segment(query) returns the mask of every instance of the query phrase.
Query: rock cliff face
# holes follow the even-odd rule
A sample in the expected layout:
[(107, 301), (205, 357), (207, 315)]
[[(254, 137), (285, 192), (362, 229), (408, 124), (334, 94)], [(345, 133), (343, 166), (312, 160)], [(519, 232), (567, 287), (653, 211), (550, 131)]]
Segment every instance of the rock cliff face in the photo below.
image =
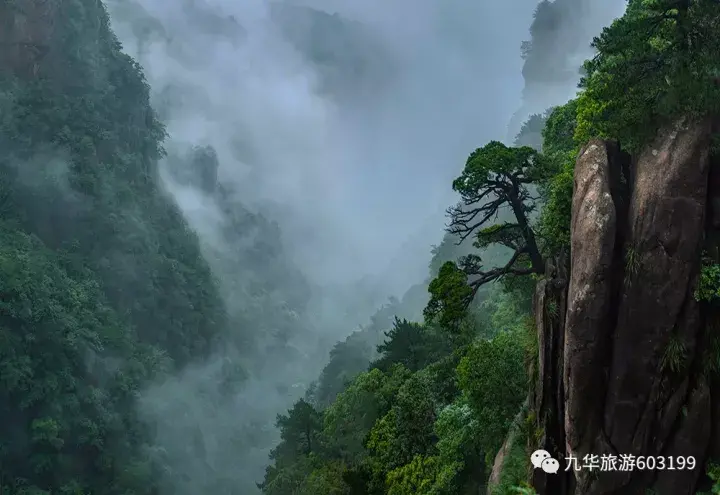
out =
[(32, 2), (5, 2), (0, 5), (0, 67), (21, 76), (33, 76), (37, 73), (40, 62), (45, 56), (49, 52), (54, 32), (54, 21), (59, 7), (58, 2), (47, 0)]
[(538, 285), (535, 302), (539, 342), (538, 377), (531, 395), (541, 446), (565, 465), (564, 458), (576, 457), (582, 467), (586, 455), (677, 456), (694, 456), (698, 467), (684, 470), (570, 471), (552, 475), (535, 469), (533, 483), (540, 495), (598, 495), (621, 494), (692, 495), (699, 489), (707, 460), (718, 452), (720, 389), (708, 353), (718, 327), (714, 308), (695, 299), (703, 252), (716, 252), (718, 218), (716, 197), (720, 192), (717, 167), (710, 155), (712, 122), (683, 120), (665, 129), (635, 158), (623, 153), (615, 143), (593, 140), (582, 149), (577, 159), (573, 194), (570, 256), (556, 259), (545, 280)]

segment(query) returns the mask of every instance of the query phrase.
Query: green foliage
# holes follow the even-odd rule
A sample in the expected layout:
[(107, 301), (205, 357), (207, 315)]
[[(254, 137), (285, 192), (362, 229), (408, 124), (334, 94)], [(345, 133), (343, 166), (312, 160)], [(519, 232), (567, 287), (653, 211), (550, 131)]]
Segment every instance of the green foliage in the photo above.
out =
[[(516, 335), (523, 335), (528, 332), (528, 318), (532, 311), (532, 296), (534, 292), (536, 281), (531, 277), (519, 277), (514, 281), (507, 280), (505, 286), (493, 286), (489, 297), (481, 304), (482, 318), (480, 322), (492, 330), (481, 335), (486, 339), (491, 339), (500, 332), (509, 331)], [(524, 340), (524, 345), (532, 345)]]
[(277, 471), (274, 467), (268, 468), (268, 476), (265, 483), (260, 486), (264, 493), (272, 495), (285, 495), (289, 494), (300, 495), (314, 495), (318, 494), (339, 495), (350, 495), (350, 489), (343, 479), (343, 475), (345, 471), (345, 465), (338, 461), (326, 462), (314, 454), (298, 456), (294, 464), (288, 465), (285, 469)]
[(551, 157), (566, 156), (576, 150), (580, 145), (585, 144), (576, 141), (575, 136), (577, 121), (577, 100), (574, 99), (569, 101), (565, 104), (554, 108), (549, 111), (545, 126), (542, 131), (543, 143), (543, 153), (547, 156)]
[(190, 229), (176, 206), (157, 184), (157, 162), (163, 155), (164, 130), (149, 103), (149, 90), (137, 63), (121, 51), (101, 2), (73, 0), (58, 3), (48, 43), (52, 48), (38, 64), (32, 78), (20, 67), (15, 74), (5, 69), (0, 76), (0, 202), (2, 210), (0, 260), (2, 299), (0, 306), (0, 423), (1, 491), (9, 493), (100, 493), (121, 495), (157, 493), (163, 467), (151, 450), (152, 432), (137, 418), (137, 398), (148, 383), (207, 355), (227, 322), (224, 306), (209, 266), (203, 259), (197, 237)]
[(702, 301), (711, 302), (720, 298), (720, 264), (715, 263), (704, 257), (704, 262), (701, 267), (700, 277), (696, 288), (694, 292), (694, 296), (697, 301)]
[(410, 462), (415, 455), (427, 453), (435, 441), (433, 427), (437, 415), (440, 399), (434, 386), (434, 375), (431, 370), (424, 370), (413, 375), (401, 386), (390, 410), (376, 425), (371, 432), (368, 441), (367, 446), (374, 457), (387, 467), (393, 468)]
[(326, 409), (324, 416), (324, 424), (323, 435), (328, 440), (328, 447), (336, 457), (350, 461), (357, 461), (364, 453), (364, 444), (365, 438), (372, 428), (376, 421), (389, 411), (393, 400), (402, 384), (412, 374), (400, 365), (396, 365), (389, 373), (383, 373), (377, 369), (373, 369), (358, 376), (348, 388), (338, 396), (331, 406)]
[(389, 302), (384, 305), (373, 314), (369, 325), (353, 333), (343, 341), (336, 344), (330, 352), (330, 358), (328, 363), (322, 371), (318, 381), (314, 384), (314, 388), (311, 392), (313, 402), (320, 408), (325, 408), (361, 373), (367, 370), (376, 352), (377, 346), (381, 344), (384, 333), (393, 326), (396, 316), (403, 311), (403, 301), (392, 298)]
[[(7, 117), (0, 122), (0, 141), (4, 150), (0, 167), (12, 180), (13, 216), (24, 230), (36, 233), (50, 249), (64, 249), (74, 267), (87, 267), (96, 275), (113, 307), (127, 318), (127, 323), (138, 330), (141, 341), (165, 349), (179, 366), (207, 352), (218, 329), (224, 324), (225, 313), (209, 268), (202, 258), (196, 236), (189, 230), (176, 206), (161, 192), (155, 182), (157, 159), (162, 156), (161, 140), (165, 133), (150, 107), (147, 86), (135, 61), (120, 53), (118, 44), (110, 32), (89, 27), (82, 22), (108, 22), (103, 9), (84, 9), (80, 2), (66, 2), (64, 15), (73, 16), (73, 23), (58, 20), (58, 54), (75, 71), (72, 83), (54, 73), (26, 82), (6, 79), (2, 89), (12, 93)], [(91, 46), (98, 52), (74, 58)], [(87, 43), (81, 50), (74, 43)], [(85, 39), (97, 35), (101, 40)]]
[(522, 231), (519, 225), (513, 223), (505, 222), (500, 223), (481, 229), (477, 231), (474, 246), (479, 249), (483, 249), (493, 244), (498, 244), (506, 246), (513, 247), (518, 239), (522, 237)]
[(320, 494), (335, 495), (350, 495), (350, 489), (343, 478), (343, 473), (345, 472), (346, 466), (340, 462), (336, 461), (322, 464), (312, 471), (303, 482), (297, 493), (300, 495), (316, 495)]
[(492, 491), (492, 495), (514, 495), (520, 493), (535, 493), (532, 491), (522, 491), (529, 489), (521, 486), (527, 483), (529, 469), (529, 454), (525, 444), (526, 438), (519, 437), (515, 439), (504, 461), (503, 469), (501, 475), (500, 482), (496, 488)]
[(439, 493), (433, 487), (437, 469), (437, 459), (433, 457), (428, 457), (417, 454), (410, 463), (397, 468), (390, 472), (387, 477), (388, 495), (413, 495), (417, 494), (428, 495), (433, 495)]
[(339, 342), (331, 349), (328, 363), (323, 369), (319, 378), (310, 393), (311, 400), (319, 407), (323, 409), (333, 402), (340, 393), (361, 373), (367, 370), (372, 352), (373, 342), (368, 342), (369, 338), (363, 331), (356, 331), (344, 341)]
[(537, 492), (531, 487), (516, 486), (512, 488), (512, 493), (523, 495), (537, 495)]
[(322, 417), (314, 408), (314, 407), (303, 399), (300, 399), (286, 415), (278, 415), (276, 425), (280, 430), (282, 442), (282, 450), (274, 450), (270, 457), (276, 459), (282, 457), (288, 457), (293, 458), (298, 455), (308, 455), (319, 449), (319, 439), (322, 423)]
[(294, 459), (292, 463), (282, 467), (276, 466), (268, 466), (264, 483), (260, 484), (259, 486), (265, 494), (274, 495), (281, 495), (301, 493), (302, 488), (306, 483), (316, 468), (322, 468), (323, 464), (321, 460), (313, 454), (308, 455), (301, 455)]
[[(367, 447), (370, 454), (375, 479), (386, 480), (392, 490), (407, 489), (407, 484), (412, 480), (411, 486), (418, 483), (427, 488), (439, 489), (438, 482), (451, 486), (463, 465), (463, 457), (452, 449), (458, 447), (453, 441), (461, 443), (462, 439), (449, 438), (456, 432), (450, 431), (453, 426), (461, 427), (456, 423), (450, 424), (446, 415), (441, 421), (438, 416), (442, 406), (452, 400), (457, 394), (456, 388), (448, 392), (447, 385), (443, 385), (443, 365), (439, 363), (413, 375), (400, 389), (392, 409), (376, 423), (368, 438)], [(436, 471), (424, 473), (433, 479), (422, 480), (418, 478), (417, 470), (426, 465), (425, 461), (418, 465), (422, 458), (437, 467)], [(430, 457), (437, 452), (437, 460)], [(439, 479), (434, 479), (436, 473)]]
[(539, 230), (546, 249), (550, 252), (557, 252), (563, 248), (570, 248), (570, 228), (575, 161), (573, 155), (572, 159), (568, 158), (563, 162), (559, 173), (547, 183), (545, 192), (546, 202), (543, 209)]
[(709, 491), (696, 492), (696, 495), (715, 495), (720, 494), (720, 466), (714, 462), (708, 461), (706, 468), (706, 474), (712, 484)]
[[(289, 452), (286, 457), (274, 456), (274, 465), (268, 468), (263, 488), (265, 493), (304, 493), (312, 479), (322, 481), (338, 493), (381, 495), (389, 493), (424, 493), (440, 495), (476, 493), (485, 482), (487, 457), (494, 457), (498, 438), (504, 435), (519, 407), (508, 394), (524, 399), (525, 381), (523, 366), (528, 343), (525, 335), (529, 296), (533, 288), (520, 279), (487, 291), (487, 298), (476, 309), (485, 316), (476, 320), (465, 320), (463, 324), (475, 335), (481, 335), (478, 326), (487, 327), (483, 332), (496, 337), (491, 340), (481, 339), (471, 345), (458, 346), (449, 335), (432, 327), (397, 318), (379, 348), (381, 356), (370, 370), (357, 376), (322, 413), (321, 447), (308, 455), (292, 438), (302, 438), (303, 428), (298, 427), (296, 436), (287, 435), (274, 452)], [(499, 387), (506, 387), (503, 405), (498, 404), (494, 396)], [(478, 387), (492, 386), (486, 396), (475, 386), (476, 375), (481, 376)]]
[(436, 320), (441, 328), (451, 329), (456, 332), (461, 322), (467, 315), (467, 307), (475, 293), (467, 283), (468, 277), (466, 273), (458, 267), (456, 263), (448, 261), (441, 268), (438, 275), (429, 285), (428, 290), (431, 294), (431, 298), (424, 312), (426, 321), (431, 322)]
[(525, 354), (522, 344), (522, 338), (516, 332), (501, 332), (491, 340), (475, 342), (462, 360), (458, 368), (458, 376), (460, 387), (467, 396), (470, 404), (478, 418), (483, 432), (481, 446), (485, 452), (494, 454), (499, 449), (510, 426), (525, 397), (527, 390), (527, 377), (524, 366)]
[[(2, 427), (0, 454), (5, 475), (5, 490), (19, 490), (23, 487), (53, 487), (58, 490), (68, 490), (71, 485), (82, 491), (117, 493), (129, 488), (149, 490), (152, 472), (141, 468), (135, 472), (140, 478), (116, 477), (115, 464), (129, 469), (148, 462), (141, 457), (138, 436), (144, 431), (130, 409), (135, 391), (143, 381), (166, 369), (168, 361), (160, 352), (134, 345), (132, 338), (108, 304), (95, 280), (86, 277), (72, 278), (63, 267), (63, 262), (37, 239), (2, 222), (0, 229), (3, 242), (0, 248), (0, 289), (2, 293), (0, 333), (0, 384)], [(111, 363), (118, 361), (125, 363), (119, 369)], [(95, 476), (87, 477), (87, 469), (92, 469)]]
[(577, 101), (572, 100), (566, 104), (555, 108), (550, 111), (543, 134), (543, 149), (548, 159), (554, 162), (558, 172), (549, 179), (540, 184), (540, 188), (545, 201), (540, 221), (539, 232), (545, 247), (550, 252), (557, 252), (563, 248), (569, 249), (570, 241), (570, 228), (575, 159), (579, 150), (578, 144), (574, 139), (576, 123)]
[(713, 463), (709, 463), (707, 467), (707, 474), (710, 479), (713, 483), (711, 490), (711, 494), (715, 495), (720, 494), (720, 465)]
[(685, 344), (676, 334), (672, 334), (669, 339), (661, 360), (661, 370), (674, 373), (679, 373), (685, 366), (687, 362), (687, 350)]
[(637, 274), (640, 267), (641, 261), (641, 255), (638, 251), (638, 249), (631, 245), (626, 251), (625, 256), (625, 269), (627, 274), (632, 276)]
[(497, 141), (492, 141), (485, 146), (474, 151), (470, 156), (460, 177), (453, 181), (453, 190), (459, 193), (467, 202), (490, 196), (489, 191), (494, 191), (498, 180), (505, 177), (513, 177), (525, 184), (545, 179), (553, 173), (549, 165), (536, 150), (528, 146), (518, 147), (508, 147)]
[[(371, 316), (370, 323), (349, 335), (344, 341), (338, 342), (330, 352), (330, 359), (318, 379), (309, 390), (308, 398), (321, 409), (326, 407), (351, 383), (354, 378), (371, 367), (382, 368), (385, 372), (388, 368), (384, 363), (391, 364), (392, 359), (383, 359), (382, 355), (378, 356), (378, 347), (387, 342), (387, 332), (391, 331), (397, 318), (403, 317), (416, 319), (420, 316), (427, 301), (427, 285), (419, 284), (410, 288), (401, 299), (391, 298)], [(434, 329), (423, 330), (420, 347), (430, 349), (442, 344), (434, 341), (439, 335)]]
[[(482, 258), (474, 253), (463, 256), (455, 262), (449, 260), (439, 270), (438, 274), (429, 286), (430, 299), (424, 314), (427, 322), (437, 321), (440, 327), (456, 334), (467, 314), (467, 310), (481, 286), (505, 277), (544, 273), (545, 261), (531, 223), (531, 216), (538, 206), (533, 194), (534, 188), (550, 179), (557, 170), (556, 163), (530, 147), (508, 147), (497, 141), (492, 141), (483, 147), (475, 150), (468, 159), (461, 175), (453, 181), (453, 189), (461, 195), (461, 203), (447, 211), (451, 219), (448, 232), (462, 241), (472, 236), (474, 248), (485, 250), (491, 246), (501, 246), (511, 253), (504, 265), (486, 270)], [(514, 220), (493, 224), (504, 207), (512, 213)]]
[(631, 0), (623, 16), (612, 23), (592, 43), (599, 53), (585, 64), (586, 75), (581, 82), (582, 91), (578, 100), (578, 125), (576, 131), (576, 139), (582, 143), (594, 136), (618, 139), (626, 150), (634, 151), (654, 136), (659, 126), (686, 114), (705, 115), (717, 113), (720, 108), (720, 87), (717, 83), (720, 47), (716, 33), (720, 24), (720, 5), (712, 0), (700, 0), (681, 2), (670, 0)]
[(373, 363), (372, 367), (387, 371), (395, 364), (401, 364), (410, 371), (414, 372), (426, 367), (450, 352), (449, 342), (437, 329), (405, 320), (401, 320), (396, 317), (393, 328), (385, 333), (386, 339), (383, 344), (379, 345), (377, 350), (381, 357)]
[(476, 474), (472, 472), (482, 463), (483, 454), (480, 444), (482, 433), (481, 426), (465, 397), (461, 396), (442, 410), (435, 424), (435, 430), (438, 440), (436, 446), (438, 462), (438, 468), (435, 485), (440, 493), (460, 493), (469, 480)]
[(432, 256), (429, 268), (431, 279), (437, 276), (442, 266), (447, 262), (457, 261), (460, 257), (473, 253), (474, 249), (471, 242), (461, 242), (459, 237), (446, 232), (440, 244), (432, 247), (431, 252)]
[(720, 375), (720, 333), (719, 331), (720, 325), (716, 311), (713, 307), (712, 313), (706, 315), (705, 323), (703, 331), (704, 342), (705, 342), (702, 358), (702, 373), (706, 378), (711, 379), (716, 376)]

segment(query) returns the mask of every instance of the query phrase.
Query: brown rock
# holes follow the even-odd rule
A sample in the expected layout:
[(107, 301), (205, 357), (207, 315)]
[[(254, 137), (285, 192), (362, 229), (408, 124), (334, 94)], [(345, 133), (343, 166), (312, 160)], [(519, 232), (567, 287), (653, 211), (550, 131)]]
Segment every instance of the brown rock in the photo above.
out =
[(696, 485), (699, 475), (702, 471), (711, 432), (711, 402), (710, 389), (706, 383), (701, 382), (691, 395), (679, 419), (680, 424), (677, 432), (663, 453), (664, 456), (672, 457), (679, 467), (678, 458), (682, 457), (686, 459), (690, 457), (694, 459), (696, 464), (696, 469), (658, 470), (657, 475), (653, 489), (657, 495), (694, 495), (696, 491)]
[(514, 441), (514, 436), (511, 432), (506, 438), (501, 448), (496, 455), (488, 482), (487, 494), (492, 495), (495, 488), (500, 484), (502, 472), (505, 462), (505, 460), (509, 453), (512, 446), (512, 442)]
[[(547, 265), (547, 278), (537, 284), (534, 303), (539, 350), (537, 368), (539, 378), (531, 392), (530, 406), (535, 415), (535, 429), (541, 433), (538, 443), (530, 450), (541, 449), (548, 451), (553, 458), (561, 460), (565, 458), (564, 401), (563, 383), (564, 321), (566, 310), (565, 304), (567, 291), (566, 260), (562, 256)], [(534, 469), (531, 482), (539, 495), (564, 495), (568, 493), (570, 477), (567, 473), (547, 474), (539, 469)]]
[(710, 127), (708, 122), (687, 123), (683, 121), (661, 134), (638, 158), (629, 215), (630, 237), (628, 249), (629, 267), (615, 331), (605, 413), (605, 430), (611, 443), (618, 452), (640, 454), (645, 452), (651, 437), (660, 394), (662, 360), (673, 334), (686, 346), (696, 338), (699, 318), (697, 305), (692, 297), (691, 282), (698, 268), (703, 231), (707, 182)]
[(594, 445), (601, 423), (604, 395), (608, 340), (613, 322), (609, 321), (616, 235), (616, 210), (611, 193), (608, 149), (605, 141), (593, 140), (581, 151), (576, 164), (572, 208), (571, 239), (571, 267), (565, 328), (565, 358), (564, 367), (565, 405), (565, 429), (568, 454), (572, 454), (579, 459), (589, 453), (594, 453)]
[(511, 428), (501, 448), (496, 455), (490, 476), (487, 483), (487, 495), (493, 495), (495, 489), (500, 483), (503, 470), (505, 466), (505, 462), (511, 450), (515, 445), (518, 440), (518, 426), (524, 421), (524, 417), (527, 413), (527, 409), (528, 403), (526, 402), (514, 419), (513, 423), (515, 426)]
[[(633, 174), (630, 178), (630, 161), (614, 143), (592, 140), (579, 154), (576, 166), (572, 209), (570, 270), (567, 295), (555, 289), (552, 277), (538, 285), (536, 296), (536, 317), (539, 335), (538, 378), (531, 404), (545, 433), (538, 446), (557, 456), (572, 455), (582, 461), (583, 455), (694, 456), (698, 464), (696, 470), (675, 471), (581, 472), (565, 480), (534, 473), (533, 482), (540, 495), (644, 495), (650, 488), (660, 495), (694, 494), (709, 451), (720, 451), (719, 428), (712, 428), (713, 417), (719, 417), (715, 384), (711, 388), (703, 376), (701, 355), (707, 345), (701, 328), (706, 325), (707, 313), (692, 296), (698, 280), (701, 250), (705, 247), (705, 229), (718, 226), (717, 215), (705, 220), (717, 191), (714, 186), (708, 196), (708, 180), (711, 122), (684, 119), (658, 133), (654, 142), (632, 161)], [(548, 307), (568, 305), (558, 329), (548, 317)], [(557, 387), (559, 362), (562, 386)], [(554, 430), (559, 420), (563, 431)]]

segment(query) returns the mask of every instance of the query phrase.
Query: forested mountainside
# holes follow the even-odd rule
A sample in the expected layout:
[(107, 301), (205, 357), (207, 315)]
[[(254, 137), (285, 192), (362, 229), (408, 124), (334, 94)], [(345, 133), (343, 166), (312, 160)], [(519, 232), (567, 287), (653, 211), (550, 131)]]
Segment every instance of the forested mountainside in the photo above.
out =
[[(279, 362), (301, 367), (315, 358), (289, 341), (311, 335), (316, 317), (308, 307), (309, 285), (285, 253), (276, 223), (243, 205), (240, 194), (217, 181), (217, 155), (211, 147), (164, 150), (166, 131), (150, 104), (150, 90), (138, 64), (121, 50), (101, 1), (65, 0), (46, 2), (0, 2), (0, 130), (1, 266), (2, 302), (0, 481), (0, 492), (9, 494), (252, 493), (276, 434), (258, 398), (281, 406), (299, 393), (287, 376), (276, 377)], [(202, 192), (222, 219), (210, 227), (222, 242), (203, 243), (159, 180), (161, 160), (178, 187)], [(410, 297), (414, 313), (420, 313), (426, 293)], [(224, 36), (240, 36), (242, 31), (230, 18)], [(141, 36), (157, 35), (146, 24), (136, 23)], [(366, 311), (368, 303), (358, 291), (356, 312)], [(284, 370), (294, 378), (306, 370)], [(167, 115), (171, 99), (161, 109)]]
[(187, 226), (176, 206), (157, 188), (157, 161), (162, 155), (163, 128), (149, 104), (147, 86), (135, 61), (123, 54), (108, 25), (107, 15), (100, 2), (69, 1), (61, 2), (3, 2), (0, 6), (2, 24), (0, 88), (2, 201), (0, 275), (2, 289), (1, 402), (0, 484), (4, 493), (153, 493), (161, 464), (154, 463), (148, 442), (151, 436), (137, 416), (135, 403), (139, 388), (148, 381), (209, 354), (229, 321), (210, 270), (200, 251), (196, 235)]
[[(281, 437), (259, 489), (278, 495), (355, 494), (668, 494), (720, 493), (720, 411), (716, 321), (720, 294), (717, 119), (719, 104), (720, 5), (711, 0), (629, 0), (627, 11), (597, 38), (577, 98), (527, 120), (513, 147), (493, 140), (472, 152), (452, 188), (462, 199), (449, 209), (449, 232), (433, 252), (427, 281), (381, 307), (366, 326), (335, 345), (317, 383), (276, 422)], [(13, 495), (246, 494), (256, 485), (237, 462), (267, 440), (263, 417), (240, 423), (230, 414), (253, 403), (238, 403), (234, 391), (272, 368), (251, 358), (258, 349), (277, 360), (299, 350), (288, 343), (299, 328), (313, 324), (304, 277), (286, 255), (276, 223), (246, 207), (233, 189), (217, 183), (217, 153), (210, 147), (171, 150), (169, 174), (177, 186), (201, 191), (223, 215), (213, 230), (224, 242), (205, 245), (159, 181), (165, 130), (150, 103), (150, 90), (136, 61), (122, 52), (102, 3), (96, 0), (0, 1), (0, 492)], [(596, 454), (694, 456), (695, 470), (547, 474), (529, 465), (529, 454), (540, 447), (558, 459)], [(172, 384), (211, 355), (217, 357), (198, 376), (192, 399)], [(242, 28), (229, 18), (227, 36), (242, 36)], [(244, 246), (239, 251), (216, 250), (217, 245)]]
[[(470, 154), (462, 174), (451, 184), (462, 200), (449, 209), (450, 227), (441, 250), (455, 261), (432, 263), (429, 300), (422, 321), (395, 320), (366, 369), (358, 373), (361, 361), (342, 356), (360, 340), (354, 336), (338, 347), (317, 389), (338, 390), (338, 376), (349, 381), (333, 400), (308, 396), (277, 419), (282, 435), (262, 486), (267, 494), (512, 494), (681, 494), (720, 493), (717, 349), (718, 260), (717, 255), (717, 131), (720, 88), (718, 82), (720, 5), (711, 1), (630, 0), (626, 12), (592, 42), (597, 54), (585, 63), (578, 97), (527, 120), (513, 148), (493, 140)], [(589, 455), (620, 456), (692, 456), (693, 467), (685, 470), (563, 471), (567, 456), (586, 463)], [(558, 474), (532, 468), (529, 454), (542, 448), (562, 464)], [(464, 238), (473, 243), (452, 253), (450, 241)], [(498, 222), (497, 213), (505, 207), (511, 212)], [(498, 246), (508, 249), (508, 255), (487, 250)], [(552, 5), (543, 1), (537, 19)]]

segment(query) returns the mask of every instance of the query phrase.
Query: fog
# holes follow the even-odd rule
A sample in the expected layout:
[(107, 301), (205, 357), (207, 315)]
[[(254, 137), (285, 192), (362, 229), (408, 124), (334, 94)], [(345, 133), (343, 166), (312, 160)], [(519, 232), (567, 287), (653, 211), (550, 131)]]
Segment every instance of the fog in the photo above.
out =
[(543, 114), (548, 108), (565, 102), (575, 95), (580, 77), (580, 70), (584, 61), (594, 55), (590, 44), (594, 36), (599, 35), (603, 27), (622, 14), (626, 4), (626, 0), (556, 0), (552, 2), (545, 1), (540, 2), (538, 17), (531, 27), (533, 46), (523, 70), (525, 81), (520, 109), (513, 115), (508, 126), (507, 140), (511, 141), (516, 136), (527, 117), (533, 114)]
[[(504, 138), (504, 125), (517, 106), (523, 86), (519, 42), (527, 36), (534, 0), (520, 0), (495, 4), (480, 2), (362, 2), (306, 2), (314, 7), (331, 6), (344, 18), (361, 22), (355, 48), (368, 62), (365, 75), (340, 82), (355, 86), (337, 96), (322, 93), (323, 73), (285, 37), (272, 16), (268, 2), (250, 1), (167, 2), (142, 0), (142, 7), (161, 24), (166, 40), (150, 36), (141, 48), (128, 26), (116, 21), (115, 27), (128, 52), (141, 61), (152, 88), (183, 87), (182, 107), (174, 106), (165, 116), (171, 141), (214, 145), (220, 157), (222, 180), (238, 183), (246, 203), (274, 202), (284, 207), (283, 229), (301, 266), (315, 279), (324, 282), (344, 282), (371, 274), (388, 274), (384, 262), (395, 255), (401, 243), (422, 231), (428, 240), (438, 239), (444, 208), (451, 199), (449, 183), (460, 170), (469, 151), (487, 139)], [(427, 245), (417, 246), (416, 253), (404, 253), (407, 267), (393, 270), (393, 293), (424, 274), (428, 252)], [(209, 22), (219, 23), (210, 16), (233, 16), (238, 22), (236, 33), (223, 34), (199, 20), (198, 11), (205, 11)]]
[[(200, 237), (218, 279), (238, 276), (227, 265), (238, 247), (221, 234), (225, 211), (206, 191), (178, 183), (172, 172), (192, 146), (211, 146), (217, 154), (217, 181), (231, 190), (235, 201), (277, 223), (285, 251), (310, 285), (310, 309), (296, 318), (297, 333), (287, 340), (294, 353), (267, 350), (271, 344), (257, 346), (251, 355), (229, 344), (210, 362), (185, 370), (183, 374), (146, 392), (143, 406), (148, 419), (156, 424), (158, 453), (172, 470), (166, 474), (167, 493), (196, 494), (233, 485), (242, 493), (252, 493), (262, 477), (269, 449), (278, 438), (272, 426), (276, 414), (285, 411), (322, 369), (330, 345), (350, 333), (389, 295), (401, 296), (408, 287), (426, 279), (431, 246), (442, 240), (445, 208), (456, 200), (450, 186), (471, 151), (492, 139), (507, 140), (526, 116), (563, 102), (574, 93), (578, 72), (544, 87), (524, 80), (520, 44), (527, 39), (537, 1), (383, 0), (309, 0), (293, 4), (337, 15), (333, 17), (258, 0), (209, 0), (205, 1), (115, 0), (108, 2), (114, 28), (125, 48), (144, 68), (159, 114), (166, 124), (168, 157), (163, 166), (163, 181)], [(557, 29), (571, 34), (547, 48), (549, 58), (556, 49), (566, 58), (570, 41), (579, 49), (568, 56), (575, 67), (590, 53), (588, 44), (594, 33), (622, 10), (623, 1), (596, 1), (581, 20), (567, 19)], [(228, 362), (241, 362), (248, 375), (241, 388), (229, 395), (219, 392), (218, 383)], [(356, 303), (358, 286), (369, 287), (369, 300), (350, 316), (347, 307)], [(242, 303), (228, 287), (225, 297), (230, 310)]]

